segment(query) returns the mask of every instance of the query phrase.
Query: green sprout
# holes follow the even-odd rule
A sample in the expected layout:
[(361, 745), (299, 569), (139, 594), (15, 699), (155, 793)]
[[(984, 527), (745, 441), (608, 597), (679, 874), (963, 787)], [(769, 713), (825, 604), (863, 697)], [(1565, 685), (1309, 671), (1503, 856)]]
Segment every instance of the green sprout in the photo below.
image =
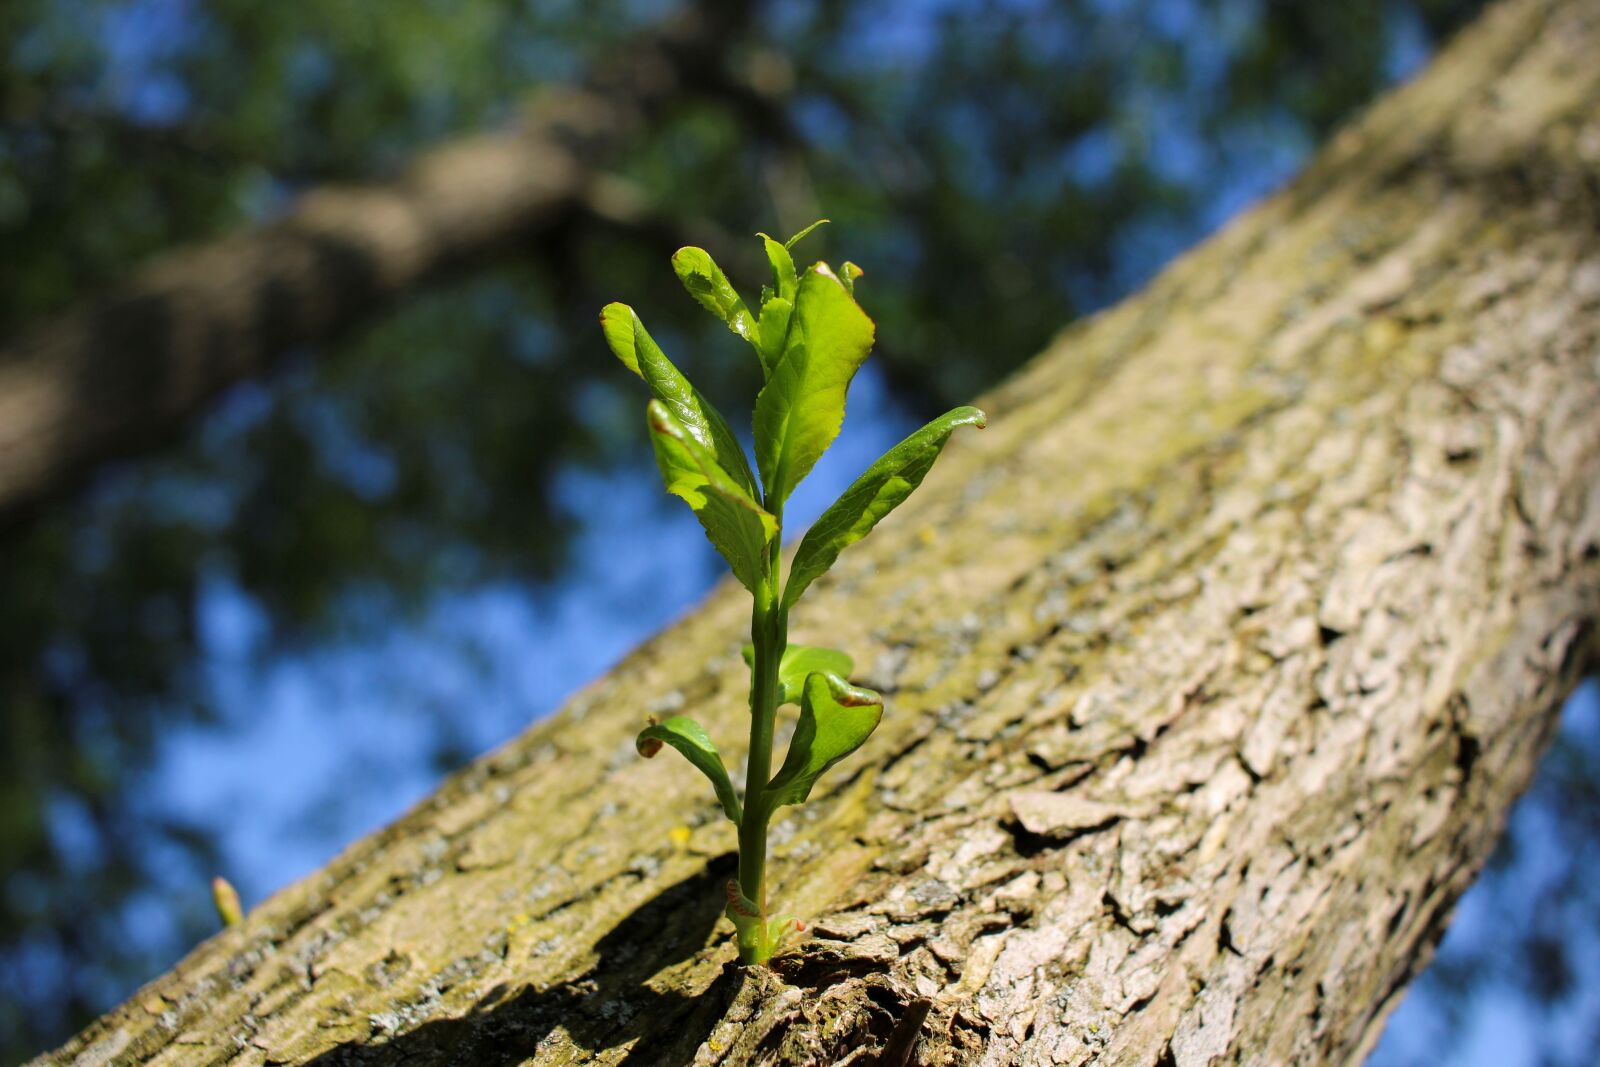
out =
[[(740, 959), (747, 964), (766, 963), (798, 920), (769, 910), (765, 876), (768, 825), (778, 807), (803, 803), (822, 774), (861, 746), (879, 723), (884, 707), (880, 694), (848, 684), (854, 661), (842, 651), (788, 644), (788, 613), (809, 586), (832, 566), (842, 549), (863, 537), (917, 488), (956, 427), (985, 424), (985, 414), (970, 405), (953, 409), (910, 435), (873, 463), (816, 521), (798, 545), (785, 585), (780, 579), (784, 504), (840, 432), (849, 383), (873, 346), (874, 324), (854, 299), (854, 284), (863, 271), (847, 261), (838, 274), (821, 261), (797, 273), (790, 249), (820, 221), (783, 243), (760, 234), (773, 276), (753, 314), (705, 249), (686, 247), (673, 254), (673, 268), (689, 293), (755, 350), (766, 379), (753, 407), (754, 446), (759, 484), (740, 443), (720, 413), (667, 359), (630, 306), (615, 302), (602, 309), (601, 325), (612, 351), (649, 386), (648, 429), (666, 490), (689, 504), (734, 575), (754, 598), (750, 641), (744, 656), (750, 668), (750, 744), (742, 801), (711, 738), (697, 721), (679, 714), (643, 729), (635, 745), (646, 758), (671, 745), (709, 779), (724, 813), (738, 827), (739, 877), (728, 884), (727, 915), (735, 926)], [(799, 704), (799, 717), (783, 764), (771, 774), (776, 712), (784, 704)]]

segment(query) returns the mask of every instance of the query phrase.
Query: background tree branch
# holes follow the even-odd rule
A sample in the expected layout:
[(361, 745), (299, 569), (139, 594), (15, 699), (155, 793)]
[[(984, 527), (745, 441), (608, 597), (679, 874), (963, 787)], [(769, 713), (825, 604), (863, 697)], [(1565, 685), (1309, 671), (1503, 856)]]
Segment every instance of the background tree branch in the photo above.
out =
[(265, 372), (286, 354), (333, 339), (423, 284), (506, 251), (538, 242), (576, 219), (633, 220), (659, 230), (661, 222), (603, 170), (608, 159), (642, 133), (658, 110), (687, 96), (717, 95), (781, 139), (786, 124), (770, 99), (728, 69), (724, 45), (746, 17), (743, 4), (699, 4), (595, 67), (582, 83), (543, 90), (512, 129), (464, 137), (421, 154), (396, 180), (379, 185), (318, 187), (300, 196), (282, 217), (248, 231), (160, 255), (108, 294), (86, 301), (0, 345), (0, 526), (14, 522), (42, 497), (69, 487), (91, 466), (167, 440), (225, 386)]

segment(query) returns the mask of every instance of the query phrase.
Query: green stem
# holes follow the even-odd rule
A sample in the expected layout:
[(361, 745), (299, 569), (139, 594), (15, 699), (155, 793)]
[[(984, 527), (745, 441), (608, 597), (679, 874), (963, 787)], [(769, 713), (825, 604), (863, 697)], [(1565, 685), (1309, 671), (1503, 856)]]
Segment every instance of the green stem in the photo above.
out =
[(755, 597), (751, 629), (754, 654), (750, 695), (751, 721), (743, 816), (739, 829), (739, 885), (742, 895), (758, 908), (757, 921), (740, 923), (740, 957), (744, 963), (765, 963), (775, 949), (768, 928), (770, 913), (766, 896), (765, 867), (768, 825), (771, 813), (761, 795), (770, 778), (773, 740), (779, 693), (779, 668), (786, 645), (787, 617), (782, 605), (779, 578), (781, 537), (775, 536), (767, 547), (763, 564), (765, 582)]

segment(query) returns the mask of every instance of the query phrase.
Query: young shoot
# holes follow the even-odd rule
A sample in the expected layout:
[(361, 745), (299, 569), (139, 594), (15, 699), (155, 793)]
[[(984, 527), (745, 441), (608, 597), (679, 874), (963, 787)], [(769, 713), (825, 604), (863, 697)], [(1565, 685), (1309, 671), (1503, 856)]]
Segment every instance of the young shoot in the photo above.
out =
[[(881, 695), (849, 684), (853, 661), (843, 651), (788, 644), (788, 614), (809, 586), (832, 566), (842, 549), (864, 537), (919, 485), (956, 427), (984, 425), (985, 415), (975, 407), (956, 407), (910, 435), (872, 464), (815, 522), (798, 545), (785, 583), (780, 572), (784, 503), (836, 437), (841, 427), (849, 384), (874, 344), (874, 324), (854, 299), (854, 284), (863, 271), (847, 261), (837, 273), (822, 261), (798, 271), (790, 251), (817, 223), (782, 243), (760, 234), (772, 276), (753, 312), (705, 250), (688, 246), (675, 253), (672, 266), (691, 296), (753, 347), (765, 379), (753, 408), (755, 471), (725, 419), (660, 350), (633, 309), (619, 302), (606, 305), (599, 319), (615, 355), (649, 387), (648, 430), (666, 490), (688, 503), (736, 578), (753, 596), (751, 640), (744, 653), (751, 671), (749, 751), (744, 793), (740, 797), (713, 742), (699, 722), (678, 714), (640, 732), (636, 748), (646, 758), (671, 745), (709, 779), (724, 813), (739, 829), (738, 879), (727, 884), (727, 916), (735, 926), (740, 959), (747, 964), (766, 963), (798, 920), (770, 909), (766, 883), (767, 826), (779, 806), (804, 803), (821, 775), (863, 745), (884, 714)], [(775, 717), (782, 704), (799, 705), (798, 723), (781, 766), (772, 773)]]

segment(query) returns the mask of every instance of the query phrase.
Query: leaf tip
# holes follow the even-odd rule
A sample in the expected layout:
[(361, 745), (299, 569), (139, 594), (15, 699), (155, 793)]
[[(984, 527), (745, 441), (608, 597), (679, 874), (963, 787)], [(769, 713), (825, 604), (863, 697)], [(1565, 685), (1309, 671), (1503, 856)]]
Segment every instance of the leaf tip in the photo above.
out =
[(812, 671), (807, 680), (808, 688), (814, 681), (818, 681), (827, 688), (833, 701), (841, 707), (857, 708), (862, 707), (882, 707), (884, 703), (882, 695), (873, 690), (854, 686), (834, 672), (825, 670)]
[(842, 264), (841, 273), (841, 280), (847, 290), (853, 295), (855, 281), (864, 275), (865, 271), (852, 261), (846, 261)]
[(647, 403), (647, 419), (650, 430), (655, 433), (677, 437), (671, 414), (660, 400), (652, 399)]
[(688, 275), (707, 272), (710, 259), (709, 254), (703, 249), (696, 246), (684, 246), (675, 251), (670, 259), (675, 272), (682, 278)]
[(819, 227), (832, 221), (824, 217), (807, 226), (787, 240), (784, 245), (785, 250), (790, 249), (801, 240)]
[(638, 361), (638, 333), (642, 328), (637, 316), (629, 305), (619, 302), (610, 302), (600, 310), (599, 321), (604, 335), (610, 348), (620, 361), (633, 372), (643, 377)]

